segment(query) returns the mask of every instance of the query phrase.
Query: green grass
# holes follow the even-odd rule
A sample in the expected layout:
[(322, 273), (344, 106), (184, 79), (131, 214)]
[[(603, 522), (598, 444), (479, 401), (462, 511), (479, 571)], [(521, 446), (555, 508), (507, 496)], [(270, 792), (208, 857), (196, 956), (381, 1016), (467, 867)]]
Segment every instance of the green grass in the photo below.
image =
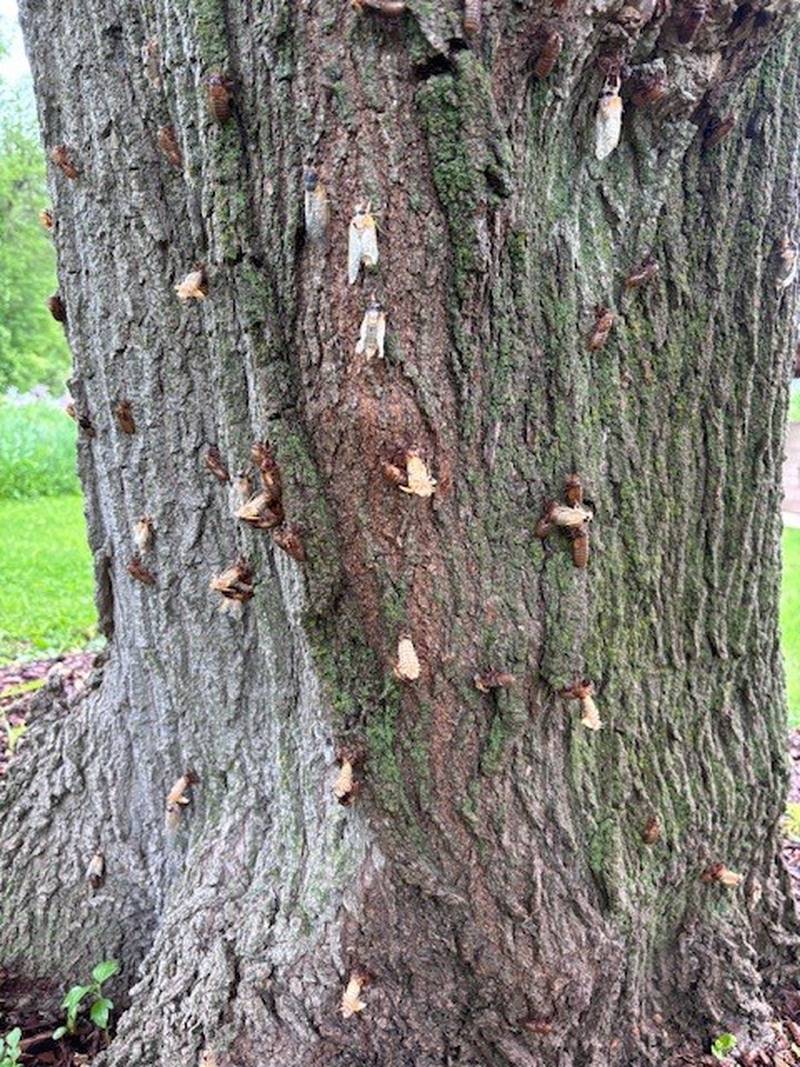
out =
[(81, 496), (63, 495), (25, 500), (0, 500), (0, 663), (82, 647), (96, 634), (91, 558), (86, 538)]
[(29, 499), (35, 496), (50, 496), (79, 492), (79, 486), (75, 470), (75, 448), (76, 426), (64, 411), (52, 404), (33, 403), (17, 406), (0, 399), (0, 499)]
[(800, 390), (796, 391), (792, 388), (790, 395), (789, 422), (800, 422)]
[(781, 605), (781, 628), (788, 696), (789, 718), (790, 724), (794, 727), (800, 726), (800, 529), (787, 529), (783, 532), (783, 575)]

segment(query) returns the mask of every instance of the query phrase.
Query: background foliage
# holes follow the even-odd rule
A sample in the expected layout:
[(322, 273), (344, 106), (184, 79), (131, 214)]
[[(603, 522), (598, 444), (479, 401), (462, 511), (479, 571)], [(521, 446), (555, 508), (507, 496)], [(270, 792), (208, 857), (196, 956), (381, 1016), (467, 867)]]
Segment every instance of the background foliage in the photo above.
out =
[(51, 239), (38, 220), (38, 212), (48, 204), (45, 180), (45, 164), (36, 126), (29, 79), (14, 85), (0, 82), (0, 393), (13, 386), (23, 390), (37, 384), (46, 384), (58, 393), (62, 392), (69, 369), (69, 356), (61, 325), (53, 320), (45, 305), (46, 298), (56, 290), (55, 264)]

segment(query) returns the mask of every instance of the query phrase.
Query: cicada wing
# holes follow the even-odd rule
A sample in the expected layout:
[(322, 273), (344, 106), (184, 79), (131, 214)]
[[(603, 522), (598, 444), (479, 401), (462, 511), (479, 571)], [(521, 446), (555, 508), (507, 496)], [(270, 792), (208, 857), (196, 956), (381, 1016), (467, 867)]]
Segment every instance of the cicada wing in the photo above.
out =
[(602, 160), (608, 157), (619, 144), (621, 134), (622, 116), (622, 100), (617, 94), (601, 98), (596, 115), (596, 138), (595, 155), (598, 160)]
[(361, 232), (361, 258), (366, 267), (372, 267), (376, 265), (378, 260), (377, 230), (374, 221), (372, 225), (365, 226)]
[(348, 258), (348, 280), (350, 285), (354, 284), (357, 280), (362, 260), (362, 252), (363, 232), (355, 224), (351, 223), (349, 229)]

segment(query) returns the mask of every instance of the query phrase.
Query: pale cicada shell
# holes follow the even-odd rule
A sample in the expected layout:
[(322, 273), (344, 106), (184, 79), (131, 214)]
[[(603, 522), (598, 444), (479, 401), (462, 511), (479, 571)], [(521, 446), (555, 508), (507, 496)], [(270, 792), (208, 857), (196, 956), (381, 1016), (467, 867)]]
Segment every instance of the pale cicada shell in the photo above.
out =
[(325, 186), (320, 182), (316, 171), (312, 168), (307, 168), (304, 175), (304, 201), (305, 229), (310, 241), (320, 241), (324, 238), (329, 219), (329, 205)]
[(599, 711), (591, 693), (587, 693), (580, 698), (582, 715), (581, 720), (582, 725), (593, 731), (599, 730), (602, 726)]
[(397, 656), (397, 663), (394, 669), (395, 676), (401, 680), (414, 681), (420, 677), (421, 669), (415, 648), (411, 639), (407, 636), (401, 638), (398, 643)]
[(142, 553), (148, 552), (152, 545), (154, 537), (154, 524), (152, 519), (148, 516), (142, 516), (134, 525), (134, 541), (139, 552)]
[(349, 798), (353, 791), (354, 780), (352, 762), (346, 758), (342, 758), (341, 767), (333, 788), (334, 794), (340, 802), (344, 802)]
[(348, 262), (348, 280), (351, 285), (356, 282), (362, 264), (367, 268), (374, 267), (378, 261), (377, 231), (375, 219), (371, 212), (371, 205), (368, 200), (365, 204), (357, 204), (349, 229)]
[(361, 324), (359, 340), (356, 345), (355, 352), (359, 355), (365, 354), (368, 361), (377, 355), (383, 360), (386, 325), (386, 317), (382, 305), (373, 297), (368, 306)]
[(92, 857), (87, 867), (85, 876), (92, 889), (98, 889), (102, 886), (105, 876), (105, 861), (103, 853), (97, 852)]
[(346, 1019), (363, 1010), (367, 1005), (359, 998), (365, 983), (363, 976), (356, 973), (353, 973), (350, 978), (347, 986), (342, 995), (341, 1005), (340, 1009), (342, 1017)]
[(425, 463), (416, 451), (409, 451), (406, 456), (407, 476), (407, 485), (401, 485), (400, 490), (407, 494), (418, 495), (422, 497), (429, 497), (434, 493), (437, 482), (429, 473)]
[(182, 809), (191, 802), (187, 794), (192, 786), (198, 783), (199, 779), (193, 771), (189, 770), (178, 778), (167, 796), (165, 804), (165, 826), (168, 831), (175, 831), (180, 825)]
[(598, 160), (602, 160), (608, 157), (618, 145), (620, 140), (623, 109), (622, 99), (619, 94), (620, 86), (620, 80), (617, 76), (614, 80), (606, 82), (600, 97), (596, 114), (595, 133), (596, 138), (595, 155)]

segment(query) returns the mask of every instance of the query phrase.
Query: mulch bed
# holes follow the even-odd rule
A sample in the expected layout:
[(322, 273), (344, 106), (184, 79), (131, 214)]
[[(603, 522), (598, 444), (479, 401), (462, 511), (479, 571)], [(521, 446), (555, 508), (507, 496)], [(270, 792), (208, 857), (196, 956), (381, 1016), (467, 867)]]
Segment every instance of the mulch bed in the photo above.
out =
[(69, 704), (84, 691), (97, 658), (94, 652), (76, 652), (11, 666), (0, 669), (0, 764), (0, 777), (4, 774), (9, 761), (8, 738), (5, 722), (14, 727), (22, 725), (34, 714), (41, 697), (37, 698), (43, 688), (57, 689)]

